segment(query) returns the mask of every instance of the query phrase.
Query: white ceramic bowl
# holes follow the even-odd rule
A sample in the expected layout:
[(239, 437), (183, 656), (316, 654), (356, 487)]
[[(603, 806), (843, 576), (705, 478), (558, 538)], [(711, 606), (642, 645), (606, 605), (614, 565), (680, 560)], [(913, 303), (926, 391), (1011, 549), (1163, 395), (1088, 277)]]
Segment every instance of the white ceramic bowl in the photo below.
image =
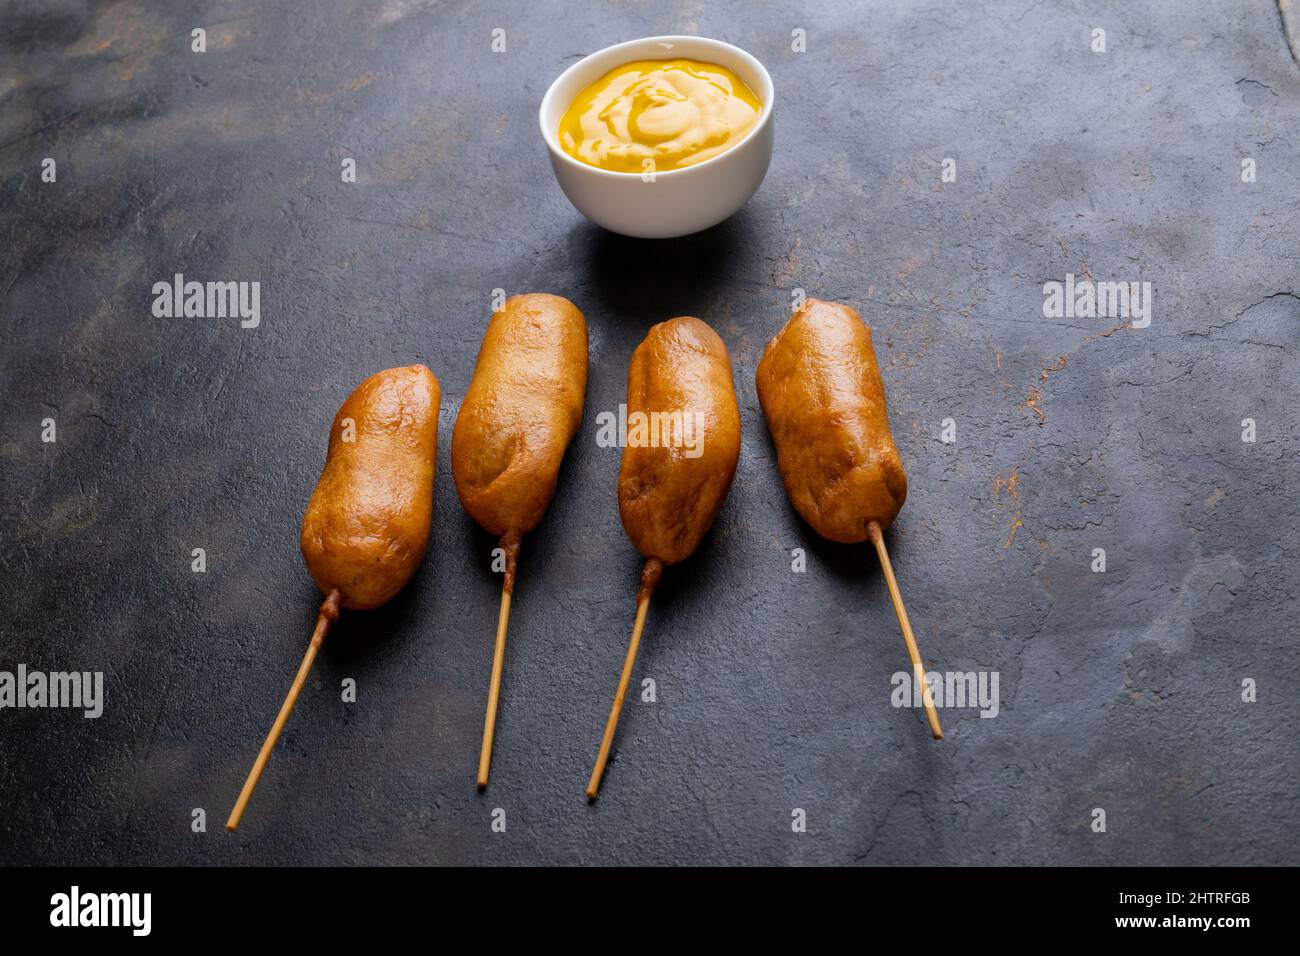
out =
[[(758, 60), (741, 49), (717, 40), (688, 36), (663, 36), (634, 40), (605, 48), (568, 67), (552, 84), (542, 100), (538, 119), (557, 181), (572, 204), (590, 220), (611, 231), (632, 237), (663, 238), (687, 235), (715, 225), (739, 210), (758, 188), (768, 168), (773, 150), (775, 97), (771, 76)], [(757, 96), (763, 107), (758, 123), (743, 140), (721, 154), (693, 166), (654, 174), (653, 182), (640, 174), (601, 170), (570, 157), (558, 144), (558, 129), (561, 117), (579, 93), (613, 68), (635, 60), (686, 58), (719, 64), (733, 71)]]

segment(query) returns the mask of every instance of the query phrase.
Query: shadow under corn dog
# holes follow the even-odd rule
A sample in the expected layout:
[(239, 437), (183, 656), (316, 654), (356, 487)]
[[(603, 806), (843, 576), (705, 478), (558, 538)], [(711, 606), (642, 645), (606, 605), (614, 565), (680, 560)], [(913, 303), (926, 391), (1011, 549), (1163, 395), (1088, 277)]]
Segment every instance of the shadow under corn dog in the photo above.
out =
[(322, 656), (327, 657), (332, 666), (358, 670), (349, 676), (359, 677), (375, 658), (374, 651), (376, 644), (386, 647), (395, 647), (402, 641), (415, 638), (416, 617), (421, 601), (434, 601), (434, 596), (427, 592), (417, 593), (415, 589), (405, 588), (382, 606), (362, 615), (340, 614), (338, 621), (331, 627), (328, 644), (322, 649)]

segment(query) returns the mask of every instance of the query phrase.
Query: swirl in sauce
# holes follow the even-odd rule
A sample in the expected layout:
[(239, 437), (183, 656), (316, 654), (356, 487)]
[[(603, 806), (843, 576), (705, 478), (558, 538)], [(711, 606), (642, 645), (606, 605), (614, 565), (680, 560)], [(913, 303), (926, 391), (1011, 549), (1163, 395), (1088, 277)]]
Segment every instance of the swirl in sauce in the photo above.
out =
[(563, 151), (581, 162), (610, 171), (637, 173), (672, 170), (697, 164), (718, 155), (740, 142), (756, 125), (763, 109), (755, 94), (730, 70), (715, 64), (685, 59), (632, 61), (611, 71), (579, 93), (560, 121), (558, 135)]

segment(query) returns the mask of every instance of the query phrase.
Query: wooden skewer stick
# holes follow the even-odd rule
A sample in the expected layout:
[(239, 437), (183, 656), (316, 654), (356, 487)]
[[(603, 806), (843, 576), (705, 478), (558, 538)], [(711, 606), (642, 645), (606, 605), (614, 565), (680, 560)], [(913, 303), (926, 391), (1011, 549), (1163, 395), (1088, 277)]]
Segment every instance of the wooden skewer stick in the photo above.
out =
[(943, 734), (929, 685), (925, 678), (925, 671), (884, 541), (882, 531), (878, 522), (872, 521), (868, 527), (869, 535), (875, 547), (883, 570), (894, 607), (913, 666), (916, 682), (921, 690), (932, 734), (935, 740), (943, 740)]
[(518, 532), (509, 531), (500, 539), (500, 545), (505, 553), (506, 563), (489, 692), (477, 779), (477, 786), (480, 791), (486, 788), (488, 782), (506, 641), (507, 628), (518, 557), (521, 545), (521, 537)]
[(647, 559), (642, 571), (641, 584), (637, 599), (637, 612), (630, 642), (611, 710), (607, 722), (594, 769), (586, 789), (586, 796), (591, 802), (596, 799), (616, 731), (643, 630), (650, 600), (664, 567), (658, 559)]
[(238, 825), (275, 745), (290, 715), (319, 649), (331, 624), (338, 618), (340, 605), (340, 592), (335, 588), (329, 594), (321, 606), (315, 628), (305, 655), (278, 714), (249, 773), (226, 825), (228, 831), (234, 832)]

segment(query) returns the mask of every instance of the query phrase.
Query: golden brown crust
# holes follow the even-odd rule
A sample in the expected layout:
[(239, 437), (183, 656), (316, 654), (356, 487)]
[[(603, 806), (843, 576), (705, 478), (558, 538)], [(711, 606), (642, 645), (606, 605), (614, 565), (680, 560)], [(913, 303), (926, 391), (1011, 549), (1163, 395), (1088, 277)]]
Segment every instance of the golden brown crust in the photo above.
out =
[(512, 297), (491, 318), (481, 346), (473, 378), (459, 412), (452, 437), (451, 466), (458, 495), (466, 511), (485, 529), (495, 535), (530, 532), (541, 520), (555, 489), (562, 458), (582, 419), (588, 363), (588, 339), (585, 318), (573, 303), (559, 296), (537, 293)]
[(907, 493), (907, 479), (889, 428), (884, 388), (868, 328), (853, 309), (837, 303), (808, 299), (767, 346), (756, 373), (757, 391), (778, 456), (778, 468), (792, 505), (817, 532), (830, 540), (848, 543), (866, 540), (872, 520), (887, 528), (902, 507)]
[[(714, 522), (734, 477), (740, 446), (740, 422), (729, 357), (724, 343), (708, 325), (694, 317), (679, 317), (652, 327), (633, 355), (629, 368), (627, 408), (629, 440), (623, 456), (618, 488), (620, 512), (625, 529), (643, 555), (671, 565), (689, 556)], [(682, 430), (678, 441), (665, 447), (632, 447), (633, 417), (635, 413), (691, 413), (697, 429), (693, 436)], [(692, 457), (689, 438), (702, 436), (698, 457)]]
[[(423, 559), (431, 529), (440, 387), (430, 370), (421, 364), (381, 371), (362, 382), (339, 409), (332, 426), (325, 466), (305, 513), (300, 542), (306, 565), (323, 594), (338, 588), (345, 608), (363, 610), (378, 607), (393, 597), (407, 582)], [(355, 440), (345, 440), (345, 428)]]

